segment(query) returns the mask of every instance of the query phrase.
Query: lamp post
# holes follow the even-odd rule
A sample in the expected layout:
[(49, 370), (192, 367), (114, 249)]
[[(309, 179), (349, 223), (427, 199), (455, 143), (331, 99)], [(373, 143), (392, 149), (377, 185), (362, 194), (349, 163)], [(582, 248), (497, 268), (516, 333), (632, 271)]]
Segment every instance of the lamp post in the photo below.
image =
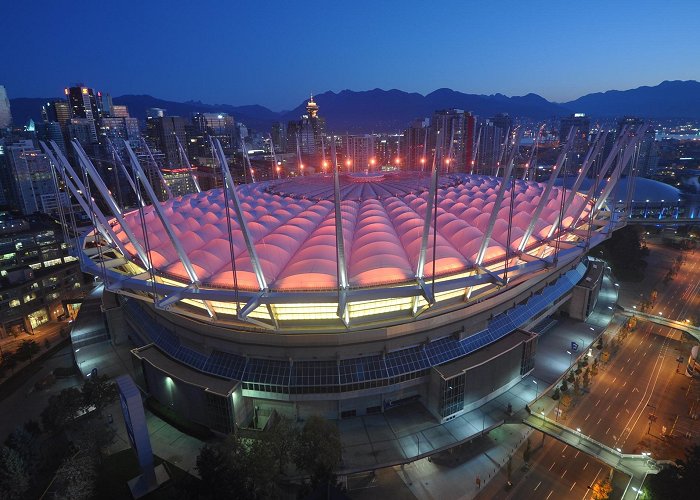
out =
[(568, 350), (567, 351), (567, 355), (568, 353), (570, 357), (569, 368), (573, 367), (572, 366), (572, 352)]
[(535, 400), (537, 400), (538, 396), (538, 382), (534, 379), (532, 380), (535, 385), (536, 389), (536, 393)]

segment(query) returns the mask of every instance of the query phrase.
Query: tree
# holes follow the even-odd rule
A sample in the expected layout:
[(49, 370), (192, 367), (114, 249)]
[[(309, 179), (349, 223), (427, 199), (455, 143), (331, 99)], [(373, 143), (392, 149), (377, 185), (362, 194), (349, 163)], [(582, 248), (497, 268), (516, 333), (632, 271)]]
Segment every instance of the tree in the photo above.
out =
[(35, 471), (38, 465), (39, 458), (38, 445), (34, 435), (27, 431), (25, 427), (19, 426), (9, 435), (5, 442), (5, 445), (15, 451), (20, 457), (24, 465), (26, 471), (28, 475), (32, 475)]
[(2, 365), (4, 369), (9, 369), (13, 374), (18, 362), (17, 358), (15, 353), (4, 353), (3, 358)]
[(93, 498), (94, 496), (98, 474), (97, 465), (98, 461), (93, 453), (80, 450), (77, 454), (66, 458), (56, 472), (56, 480), (54, 484), (56, 491), (55, 498), (59, 499), (74, 500), (87, 500)]
[(559, 399), (561, 395), (560, 392), (560, 390), (557, 386), (554, 391), (551, 397), (555, 401)]
[(312, 486), (327, 482), (333, 482), (335, 478), (334, 472), (340, 464), (341, 458), (341, 446), (338, 428), (332, 423), (318, 416), (311, 416), (306, 422), (299, 436), (298, 442), (295, 448), (294, 459), (297, 468), (310, 474)]
[(202, 480), (199, 497), (207, 499), (227, 499), (232, 498), (241, 499), (276, 498), (280, 496), (276, 485), (277, 469), (269, 465), (274, 462), (273, 451), (261, 440), (245, 441), (238, 436), (230, 435), (224, 443), (204, 444), (197, 458), (197, 468)]
[(678, 500), (695, 499), (697, 495), (697, 478), (700, 477), (700, 446), (696, 445), (686, 450), (686, 456), (685, 460), (677, 460), (676, 466), (665, 467), (657, 474), (649, 476), (647, 490), (650, 499), (671, 499)]
[(40, 351), (40, 346), (33, 340), (24, 340), (16, 350), (16, 356), (21, 360), (32, 360), (34, 355), (38, 354)]
[(59, 394), (50, 396), (47, 407), (42, 411), (41, 416), (42, 422), (47, 430), (58, 431), (75, 418), (77, 414), (85, 408), (84, 400), (81, 392), (78, 388), (72, 387), (62, 390)]
[(590, 378), (589, 369), (586, 369), (583, 374), (582, 379), (582, 383), (584, 388), (588, 388), (588, 387), (590, 384)]
[(94, 406), (98, 415), (101, 415), (102, 410), (117, 399), (118, 393), (115, 384), (109, 380), (107, 376), (103, 375), (99, 376), (93, 376), (87, 379), (83, 385), (81, 391), (86, 407), (90, 407)]
[(29, 486), (29, 477), (27, 473), (25, 465), (20, 455), (14, 450), (4, 445), (0, 450), (0, 498), (12, 500), (21, 498)]
[(561, 385), (561, 391), (565, 392), (568, 391), (568, 383), (566, 379), (564, 379)]
[(265, 433), (265, 440), (267, 444), (272, 451), (275, 463), (279, 474), (284, 474), (287, 464), (291, 459), (292, 453), (296, 444), (298, 433), (292, 422), (287, 417), (280, 417), (270, 429)]
[(578, 395), (580, 394), (580, 386), (579, 377), (575, 377), (573, 385), (574, 391), (575, 394)]
[(608, 500), (609, 496), (613, 489), (611, 484), (609, 480), (607, 478), (596, 481), (591, 489), (592, 493), (592, 500)]
[(573, 370), (571, 371), (570, 371), (567, 379), (569, 383), (573, 383), (575, 378), (575, 374)]

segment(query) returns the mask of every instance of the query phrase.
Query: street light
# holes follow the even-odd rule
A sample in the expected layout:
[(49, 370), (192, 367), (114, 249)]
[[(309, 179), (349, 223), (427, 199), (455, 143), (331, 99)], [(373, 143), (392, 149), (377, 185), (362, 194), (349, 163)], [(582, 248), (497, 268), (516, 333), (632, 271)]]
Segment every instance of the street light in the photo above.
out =
[(538, 383), (537, 381), (533, 379), (533, 383), (535, 384), (536, 388), (536, 394), (535, 401), (538, 397)]
[(569, 368), (571, 368), (572, 364), (572, 352), (568, 350), (567, 349), (567, 354), (569, 354), (570, 358)]

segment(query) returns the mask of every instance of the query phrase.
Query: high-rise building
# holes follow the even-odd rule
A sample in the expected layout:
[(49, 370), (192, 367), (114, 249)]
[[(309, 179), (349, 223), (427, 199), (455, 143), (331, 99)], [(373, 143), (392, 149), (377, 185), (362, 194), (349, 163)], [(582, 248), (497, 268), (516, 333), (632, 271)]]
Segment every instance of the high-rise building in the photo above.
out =
[(45, 121), (36, 125), (37, 139), (45, 141), (54, 141), (66, 156), (67, 152), (62, 128), (58, 122), (54, 121)]
[(93, 119), (83, 118), (73, 118), (69, 120), (67, 127), (69, 140), (76, 139), (84, 147), (88, 145), (93, 145), (98, 143), (98, 137), (97, 130), (95, 127), (95, 122)]
[(100, 117), (101, 116), (114, 116), (114, 106), (112, 102), (112, 96), (108, 93), (103, 94), (98, 91), (98, 107), (101, 113)]
[(23, 333), (32, 333), (37, 326), (49, 321), (76, 317), (83, 281), (77, 259), (69, 254), (69, 248), (63, 240), (63, 231), (53, 218), (43, 214), (21, 215), (17, 213), (3, 210), (0, 214), (0, 255), (4, 256), (0, 261), (0, 273), (3, 277), (0, 286), (0, 338), (15, 337)]
[(271, 137), (274, 147), (276, 154), (283, 154), (287, 152), (287, 128), (285, 124), (281, 122), (275, 122), (272, 126), (271, 133)]
[(169, 168), (186, 166), (181, 156), (177, 140), (179, 139), (180, 143), (184, 147), (186, 143), (186, 121), (184, 118), (175, 116), (149, 118), (147, 121), (146, 134), (152, 145), (163, 153), (165, 163), (163, 166)]
[(442, 148), (441, 156), (450, 162), (446, 162), (439, 168), (450, 171), (464, 172), (471, 161), (475, 143), (476, 117), (469, 112), (458, 109), (448, 109), (435, 112), (432, 118), (431, 126), (430, 143), (435, 150)]
[[(125, 117), (106, 117), (101, 120), (100, 134), (104, 137), (110, 138), (116, 146), (120, 146), (121, 140), (127, 140), (131, 142), (133, 147), (137, 145), (140, 139), (140, 130), (137, 118)], [(115, 141), (116, 138), (120, 141)]]
[(479, 127), (479, 138), (476, 165), (476, 172), (487, 175), (494, 175), (499, 167), (505, 153), (506, 138), (513, 127), (512, 118), (506, 114), (498, 114), (493, 117), (482, 122)]
[(98, 97), (94, 90), (79, 83), (78, 85), (64, 89), (67, 96), (71, 115), (71, 121), (68, 127), (70, 137), (75, 138), (83, 144), (90, 144), (97, 143), (98, 139), (98, 122), (101, 117), (101, 113), (98, 104)]
[(9, 128), (12, 122), (12, 118), (11, 114), (10, 103), (4, 86), (0, 85), (0, 129)]
[(82, 118), (96, 120), (100, 119), (97, 97), (93, 89), (87, 87), (81, 84), (72, 87), (66, 88), (65, 93), (67, 96), (71, 111), (71, 118)]
[(34, 143), (30, 140), (21, 140), (6, 147), (8, 166), (12, 175), (12, 186), (10, 197), (11, 204), (16, 207), (24, 214), (31, 214), (38, 211), (49, 212), (51, 208), (56, 206), (59, 202), (56, 198), (56, 193), (49, 159), (44, 153), (35, 148)]
[(303, 163), (315, 168), (320, 166), (322, 141), (321, 138), (325, 130), (325, 120), (318, 115), (319, 107), (312, 95), (310, 99), (307, 103), (306, 113), (302, 115), (300, 120), (295, 122), (289, 122), (287, 125), (287, 151), (300, 153)]
[(71, 117), (70, 105), (67, 101), (57, 100), (56, 101), (48, 102), (42, 108), (42, 114), (44, 121), (50, 121), (57, 122), (64, 130)]
[(374, 155), (375, 145), (375, 139), (373, 135), (368, 134), (364, 135), (346, 135), (345, 140), (345, 156), (343, 160), (344, 168), (342, 169), (356, 172), (360, 172), (368, 170), (370, 171), (381, 166), (377, 164), (377, 160)]
[(430, 167), (428, 166), (432, 152), (429, 148), (429, 144), (431, 139), (430, 122), (428, 118), (413, 120), (407, 129), (405, 130), (403, 135), (405, 163), (405, 168), (409, 170), (423, 170)]
[(589, 146), (590, 124), (590, 118), (583, 113), (574, 113), (568, 117), (562, 118), (560, 123), (559, 136), (561, 144), (567, 140), (571, 129), (575, 129), (574, 141), (569, 158), (566, 163), (567, 172), (571, 173), (577, 170), (581, 165), (584, 159)]
[(111, 116), (113, 117), (122, 118), (126, 118), (130, 117), (128, 110), (128, 107), (125, 105), (112, 105), (111, 108)]
[(146, 111), (146, 118), (147, 120), (151, 118), (161, 118), (165, 116), (166, 109), (160, 108), (147, 108)]

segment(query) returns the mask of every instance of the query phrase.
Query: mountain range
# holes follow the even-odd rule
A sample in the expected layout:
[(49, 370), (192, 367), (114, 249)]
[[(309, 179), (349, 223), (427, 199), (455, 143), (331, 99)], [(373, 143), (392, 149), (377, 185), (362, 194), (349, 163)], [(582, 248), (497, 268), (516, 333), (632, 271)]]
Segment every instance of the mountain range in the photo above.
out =
[[(665, 81), (653, 87), (645, 86), (623, 91), (616, 90), (588, 94), (570, 102), (560, 103), (551, 102), (536, 94), (509, 97), (501, 94), (487, 95), (469, 94), (445, 88), (424, 95), (396, 90), (382, 90), (327, 92), (313, 96), (320, 109), (320, 115), (326, 118), (328, 130), (339, 133), (390, 132), (402, 130), (415, 118), (428, 117), (437, 109), (456, 108), (470, 111), (479, 116), (492, 116), (497, 113), (507, 113), (513, 116), (538, 120), (569, 115), (574, 112), (586, 113), (594, 118), (610, 118), (631, 115), (649, 118), (679, 118), (700, 119), (700, 82), (690, 81)], [(146, 108), (165, 108), (168, 115), (187, 116), (197, 112), (223, 112), (231, 115), (251, 128), (267, 132), (272, 122), (298, 120), (305, 110), (306, 99), (290, 111), (275, 112), (261, 105), (234, 106), (227, 104), (207, 104), (197, 101), (178, 102), (160, 99), (147, 95), (124, 95), (113, 99), (114, 104), (128, 105), (130, 115), (144, 120)], [(16, 98), (10, 100), (15, 123), (26, 123), (31, 117), (36, 121), (41, 118), (41, 105), (54, 98)]]

